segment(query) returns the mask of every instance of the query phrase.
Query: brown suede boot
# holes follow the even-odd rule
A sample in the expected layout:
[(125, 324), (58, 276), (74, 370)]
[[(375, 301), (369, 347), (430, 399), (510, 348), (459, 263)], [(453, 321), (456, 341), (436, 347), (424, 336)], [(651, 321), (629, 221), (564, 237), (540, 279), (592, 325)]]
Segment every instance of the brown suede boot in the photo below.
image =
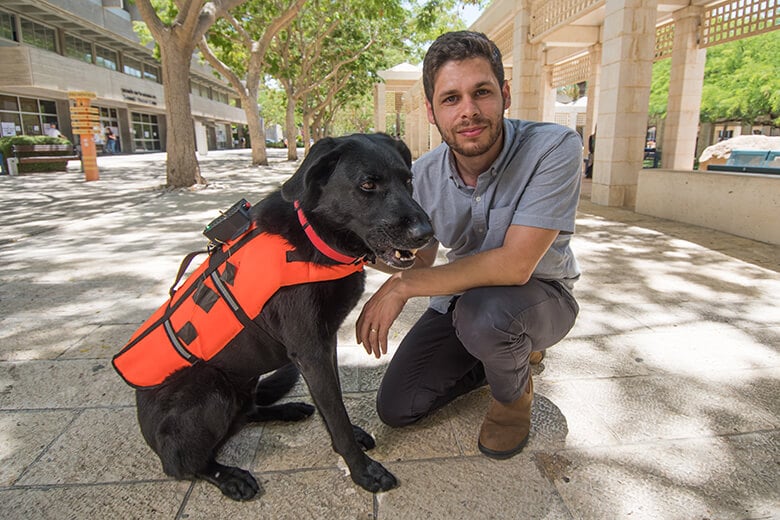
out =
[(492, 398), (489, 408), (481, 427), (478, 443), (479, 450), (488, 457), (496, 459), (507, 459), (520, 452), (527, 443), (530, 432), (530, 424), (533, 394), (533, 383), (529, 372), (529, 378), (526, 390), (521, 397), (513, 402), (505, 404)]
[(542, 350), (540, 351), (531, 351), (529, 358), (529, 363), (532, 365), (537, 365), (541, 363), (545, 356), (547, 350)]

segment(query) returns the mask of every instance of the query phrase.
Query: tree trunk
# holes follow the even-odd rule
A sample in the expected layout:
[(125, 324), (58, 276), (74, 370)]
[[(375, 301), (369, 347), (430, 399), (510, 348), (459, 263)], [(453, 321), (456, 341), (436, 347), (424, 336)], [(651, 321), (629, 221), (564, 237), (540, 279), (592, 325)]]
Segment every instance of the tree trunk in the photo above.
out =
[(297, 129), (295, 125), (295, 98), (288, 92), (287, 97), (288, 97), (286, 109), (285, 126), (285, 133), (287, 141), (287, 160), (298, 160), (296, 144), (297, 138)]
[(310, 117), (305, 111), (304, 113), (302, 127), (302, 137), (304, 148), (304, 155), (308, 154), (310, 147), (311, 136), (310, 127)]
[(178, 188), (187, 187), (197, 184), (206, 184), (201, 175), (196, 155), (195, 133), (192, 115), (189, 84), (191, 51), (176, 48), (176, 39), (170, 39), (166, 42), (159, 41), (162, 63), (162, 72), (167, 116), (166, 121), (167, 137), (166, 141), (167, 159), (167, 187)]
[(257, 101), (257, 89), (248, 89), (248, 96), (240, 95), (243, 108), (244, 107), (247, 120), (247, 125), (251, 142), (252, 158), (252, 164), (264, 166), (268, 164), (264, 127), (259, 114), (259, 107)]

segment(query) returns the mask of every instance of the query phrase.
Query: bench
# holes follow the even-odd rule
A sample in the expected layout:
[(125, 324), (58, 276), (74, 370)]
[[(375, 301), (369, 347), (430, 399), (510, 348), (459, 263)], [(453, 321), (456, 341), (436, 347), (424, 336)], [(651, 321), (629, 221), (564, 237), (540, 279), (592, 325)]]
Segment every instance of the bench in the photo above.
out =
[(780, 175), (780, 151), (752, 150), (732, 150), (726, 164), (714, 165), (708, 165), (706, 170), (713, 171), (719, 171), (749, 173), (769, 174)]
[(60, 162), (72, 160), (78, 160), (79, 156), (75, 153), (72, 144), (36, 144), (34, 145), (12, 145), (12, 152), (20, 164), (44, 162)]

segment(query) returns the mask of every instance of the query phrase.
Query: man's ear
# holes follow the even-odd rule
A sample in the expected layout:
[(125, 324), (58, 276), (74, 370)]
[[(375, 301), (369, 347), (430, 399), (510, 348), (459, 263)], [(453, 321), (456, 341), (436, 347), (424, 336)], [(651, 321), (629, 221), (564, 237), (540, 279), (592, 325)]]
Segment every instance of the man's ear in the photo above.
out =
[(432, 106), (430, 102), (426, 99), (425, 104), (428, 120), (430, 124), (436, 124), (436, 122)]
[(290, 202), (304, 199), (305, 195), (310, 192), (319, 180), (323, 180), (327, 178), (341, 155), (342, 148), (338, 146), (334, 138), (325, 138), (316, 142), (311, 148), (295, 174), (283, 184), (281, 192), (284, 199)]
[(510, 109), (511, 101), (511, 91), (509, 81), (505, 80), (502, 89), (502, 94), (504, 102), (504, 110)]

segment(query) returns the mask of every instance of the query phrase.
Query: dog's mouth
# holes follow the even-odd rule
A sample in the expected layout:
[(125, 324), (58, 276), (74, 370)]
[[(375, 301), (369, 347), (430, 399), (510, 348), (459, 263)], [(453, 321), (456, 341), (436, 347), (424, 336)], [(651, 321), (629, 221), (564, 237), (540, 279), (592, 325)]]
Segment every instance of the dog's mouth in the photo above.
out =
[(377, 254), (378, 258), (392, 267), (398, 269), (407, 269), (413, 266), (416, 258), (417, 249), (405, 250), (407, 249), (390, 249)]

